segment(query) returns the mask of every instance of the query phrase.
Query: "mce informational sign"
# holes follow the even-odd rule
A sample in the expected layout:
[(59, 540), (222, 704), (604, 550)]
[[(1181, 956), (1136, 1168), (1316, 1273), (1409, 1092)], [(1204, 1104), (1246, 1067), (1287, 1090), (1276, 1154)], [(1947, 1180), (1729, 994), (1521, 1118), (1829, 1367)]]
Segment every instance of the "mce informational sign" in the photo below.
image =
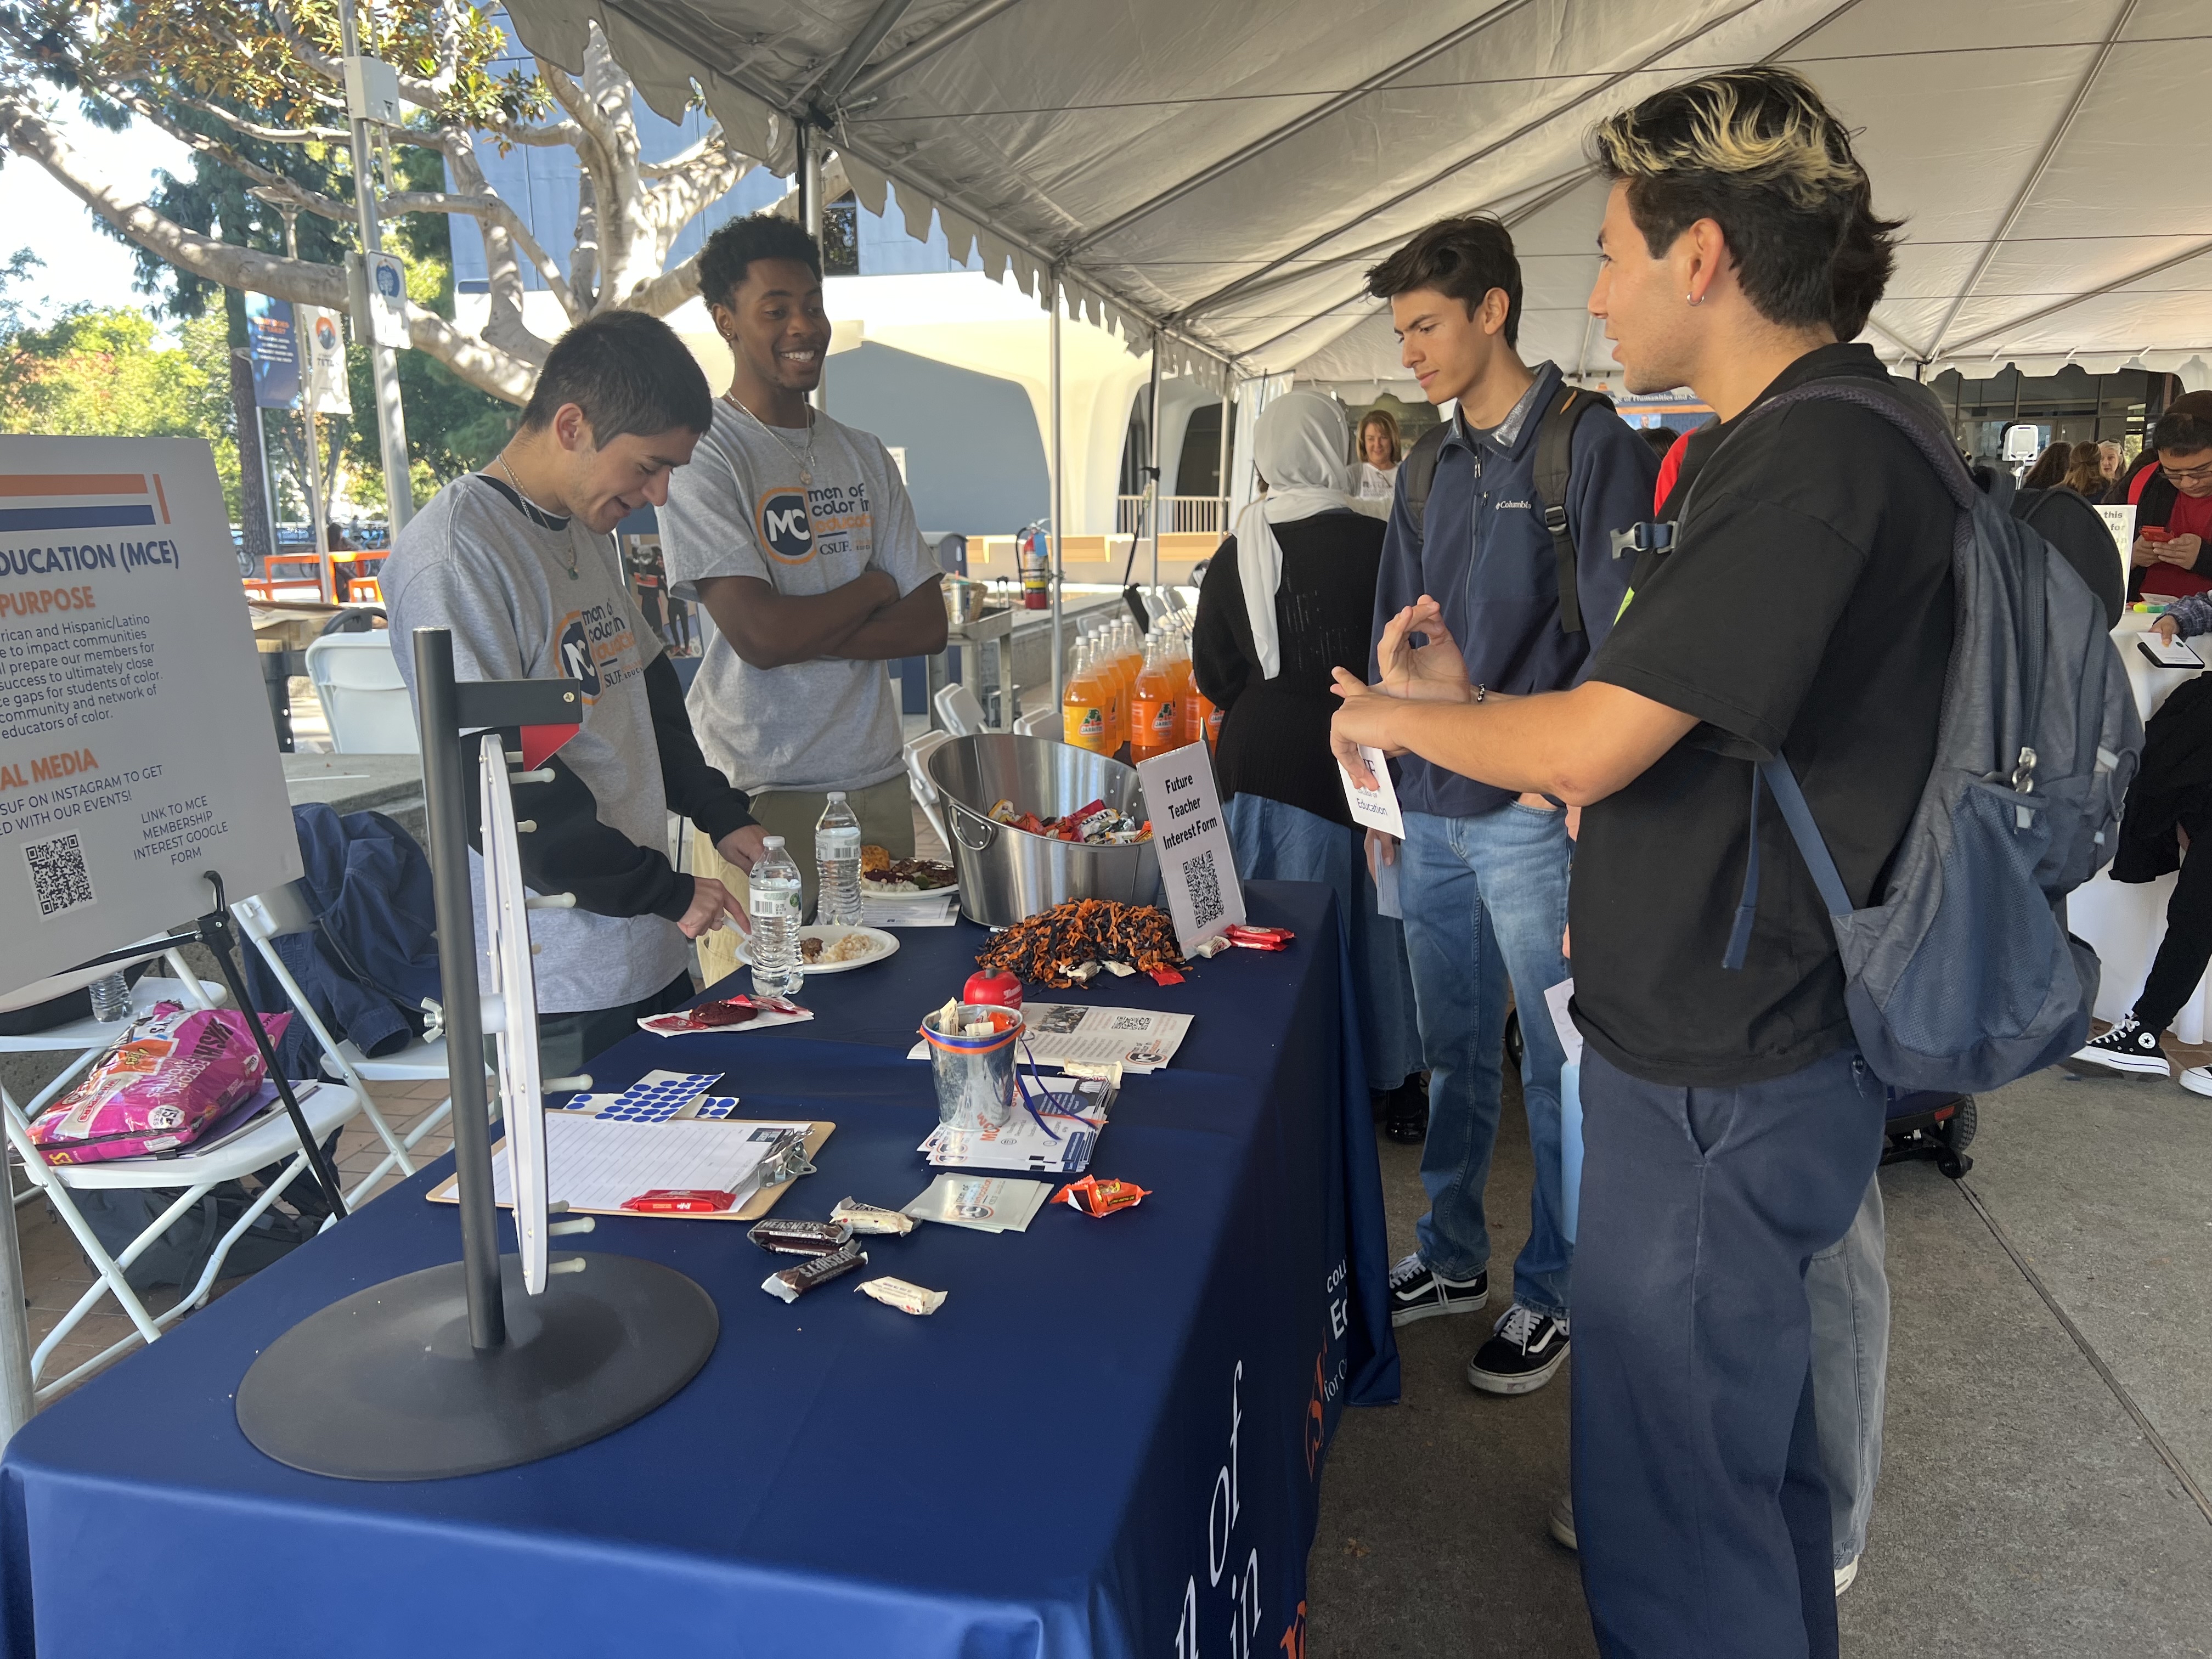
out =
[(1169, 909), (1183, 954), (1246, 920), (1245, 903), (1208, 751), (1203, 743), (1195, 743), (1139, 763), (1137, 768), (1143, 787)]
[(201, 440), (0, 436), (0, 990), (27, 984), (206, 913), (212, 900), (201, 872), (217, 871), (234, 899), (298, 878), (302, 867), (220, 485), (209, 446)]

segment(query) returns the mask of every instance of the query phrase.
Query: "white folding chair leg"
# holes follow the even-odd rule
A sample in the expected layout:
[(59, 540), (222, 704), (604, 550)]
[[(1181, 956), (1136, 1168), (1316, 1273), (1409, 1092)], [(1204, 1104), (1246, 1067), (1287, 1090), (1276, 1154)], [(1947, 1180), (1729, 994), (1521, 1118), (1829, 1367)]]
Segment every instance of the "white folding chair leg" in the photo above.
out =
[[(387, 1149), (387, 1162), (395, 1160), (404, 1175), (415, 1174), (415, 1165), (408, 1155), (408, 1147), (396, 1136), (376, 1106), (367, 1083), (344, 1055), (337, 1042), (313, 1011), (309, 1000), (267, 939), (256, 936), (253, 943), (267, 966), (281, 984), (296, 1015), (308, 1025), (326, 1059), (337, 1065), (360, 1100), (362, 1111)], [(379, 1165), (379, 1175), (386, 1165)], [(347, 1199), (349, 1209), (354, 1200)]]
[(201, 982), (197, 974), (190, 969), (179, 950), (173, 948), (164, 952), (165, 960), (180, 984), (185, 1000), (196, 1007), (203, 1010), (213, 1008), (216, 1005), (208, 999), (201, 988)]

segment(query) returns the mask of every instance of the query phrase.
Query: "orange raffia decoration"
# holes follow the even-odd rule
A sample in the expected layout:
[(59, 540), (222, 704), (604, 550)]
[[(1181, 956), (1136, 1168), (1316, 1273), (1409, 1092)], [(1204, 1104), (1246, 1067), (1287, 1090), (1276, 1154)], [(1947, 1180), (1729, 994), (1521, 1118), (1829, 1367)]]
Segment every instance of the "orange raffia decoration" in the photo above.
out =
[(1025, 981), (1066, 989), (1079, 983), (1066, 969), (1089, 962), (1120, 962), (1142, 973), (1174, 972), (1185, 967), (1168, 914), (1160, 908), (1097, 898), (1064, 902), (997, 933), (976, 960), (983, 968), (1012, 972)]

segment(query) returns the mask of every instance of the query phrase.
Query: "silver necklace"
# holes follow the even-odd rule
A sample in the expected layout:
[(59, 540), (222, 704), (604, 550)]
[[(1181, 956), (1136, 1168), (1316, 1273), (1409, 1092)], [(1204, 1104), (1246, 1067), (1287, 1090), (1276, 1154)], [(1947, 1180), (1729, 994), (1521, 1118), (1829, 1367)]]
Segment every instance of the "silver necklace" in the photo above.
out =
[[(520, 485), (507, 460), (503, 451), (495, 458), (495, 463), (505, 474), (519, 496), (534, 507), (536, 504)], [(580, 580), (580, 569), (574, 556), (572, 539), (565, 544), (568, 574), (571, 580)]]
[(740, 411), (784, 451), (799, 468), (801, 488), (811, 489), (811, 458), (815, 441), (816, 422), (811, 413), (808, 420), (806, 445), (803, 453), (792, 447), (776, 430), (756, 415), (731, 392), (725, 392), (724, 400)]

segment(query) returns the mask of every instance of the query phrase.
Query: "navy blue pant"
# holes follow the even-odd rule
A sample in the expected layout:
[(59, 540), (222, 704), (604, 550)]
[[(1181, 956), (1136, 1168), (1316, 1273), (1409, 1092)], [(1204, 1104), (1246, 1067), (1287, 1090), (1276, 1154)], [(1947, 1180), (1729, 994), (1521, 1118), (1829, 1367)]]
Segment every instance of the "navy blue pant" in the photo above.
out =
[(1785, 1078), (1733, 1089), (1670, 1088), (1633, 1079), (1587, 1049), (1581, 1078), (1585, 1146), (1575, 1267), (1572, 1436), (1574, 1505), (1586, 1596), (1601, 1653), (1622, 1659), (1832, 1659), (1838, 1652), (1827, 1496), (1813, 1410), (1806, 1264), (1845, 1235), (1880, 1158), (1885, 1110), (1882, 1087), (1852, 1052), (1837, 1053)]

